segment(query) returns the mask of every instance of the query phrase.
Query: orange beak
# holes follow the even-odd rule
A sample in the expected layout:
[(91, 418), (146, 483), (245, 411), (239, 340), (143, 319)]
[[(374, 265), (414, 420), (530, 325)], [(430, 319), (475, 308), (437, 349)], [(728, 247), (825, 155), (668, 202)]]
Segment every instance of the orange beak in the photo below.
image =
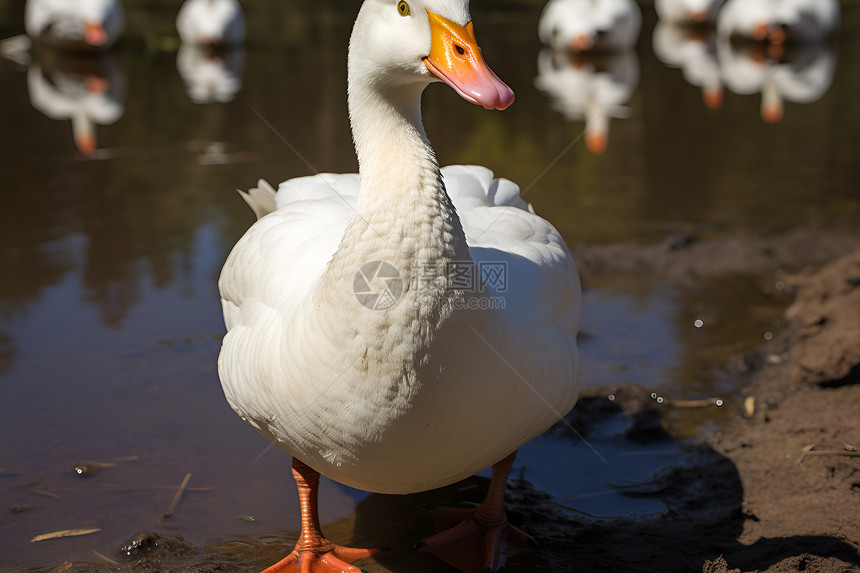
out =
[(107, 34), (102, 25), (96, 22), (85, 22), (84, 27), (84, 39), (86, 43), (95, 46), (101, 46), (107, 43), (108, 38)]
[(475, 38), (473, 25), (470, 21), (465, 27), (457, 24), (428, 10), (431, 29), (431, 47), (429, 55), (422, 60), (431, 73), (452, 87), (462, 97), (472, 103), (481, 105), (485, 108), (502, 110), (510, 106), (514, 100), (514, 92), (493, 73), (483, 60)]

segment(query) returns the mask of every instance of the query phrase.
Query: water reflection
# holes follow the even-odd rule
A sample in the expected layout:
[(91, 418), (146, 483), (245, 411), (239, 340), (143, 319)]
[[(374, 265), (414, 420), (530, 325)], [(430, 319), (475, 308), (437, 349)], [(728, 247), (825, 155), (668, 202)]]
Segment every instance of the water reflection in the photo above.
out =
[(28, 35), (52, 47), (84, 51), (99, 51), (106, 50), (113, 46), (122, 34), (125, 26), (125, 17), (122, 3), (118, 0), (28, 0), (25, 9), (25, 25)]
[(182, 44), (177, 55), (177, 68), (185, 83), (188, 95), (193, 102), (199, 104), (219, 102), (225, 103), (233, 100), (242, 87), (242, 77), (244, 65), (244, 49), (240, 47), (217, 49), (212, 47), (193, 44)]
[(27, 74), (27, 85), (31, 103), (35, 109), (52, 119), (71, 122), (75, 145), (81, 153), (92, 157), (97, 148), (96, 125), (113, 125), (124, 115), (125, 77), (122, 68), (114, 57), (106, 55), (97, 58), (89, 57), (77, 57), (43, 50), (37, 60), (30, 65)]
[[(110, 128), (96, 128), (104, 145), (123, 145), (108, 161), (82, 161), (68, 142), (68, 125), (47, 119), (30, 106), (23, 76), (12, 63), (0, 62), (5, 137), (0, 139), (7, 207), (0, 210), (0, 465), (14, 475), (0, 473), (4, 504), (34, 506), (35, 511), (0, 519), (0, 568), (51, 568), (67, 560), (94, 560), (91, 548), (109, 556), (129, 534), (142, 530), (181, 532), (199, 546), (216, 539), (273, 535), (298, 522), (295, 492), (274, 476), (289, 476), (289, 457), (273, 454), (257, 459), (265, 445), (227, 408), (214, 371), (222, 325), (216, 283), (222, 260), (253, 217), (232, 189), (247, 186), (261, 176), (278, 181), (310, 171), (250, 110), (252, 105), (319, 170), (355, 171), (345, 104), (344, 58), (352, 16), (339, 4), (282, 3), (248, 14), (249, 35), (261, 39), (247, 49), (242, 89), (231, 104), (199, 106), (190, 101), (171, 53), (127, 49), (118, 55), (128, 79), (124, 117)], [(440, 86), (429, 88), (425, 102), (428, 131), (444, 163), (483, 163), (529, 187), (526, 198), (561, 229), (569, 244), (652, 242), (678, 227), (708, 234), (782, 232), (820, 227), (859, 228), (856, 94), (858, 87), (860, 10), (847, 10), (834, 82), (824, 100), (787, 112), (779, 138), (758, 119), (753, 98), (726, 98), (724, 114), (703, 113), (697, 93), (647, 53), (633, 98), (619, 105), (632, 108), (635, 118), (612, 124), (612, 144), (600, 158), (574, 147), (549, 169), (548, 165), (581, 131), (548, 108), (546, 95), (532, 86), (536, 71), (516, 58), (541, 49), (534, 28), (523, 25), (523, 11), (473, 2), (473, 10), (491, 12), (496, 23), (478, 31), (501, 76), (517, 90), (518, 102), (502, 115), (464, 106)], [(724, 391), (705, 370), (733, 352), (742, 327), (751, 346), (780, 309), (767, 307), (755, 280), (738, 290), (738, 278), (680, 292), (653, 287), (652, 278), (590, 278), (583, 318), (593, 338), (583, 345), (588, 381), (598, 386), (616, 379), (664, 389), (671, 398), (701, 397)], [(176, 2), (149, 0), (129, 6), (129, 29), (164, 21), (163, 34), (172, 35)], [(195, 485), (215, 487), (185, 500), (171, 523), (156, 524), (153, 518), (167, 508), (174, 493), (141, 488), (179, 483), (189, 470)], [(132, 455), (142, 456), (86, 481), (69, 475), (67, 465), (79, 459), (107, 460)], [(28, 543), (31, 536), (60, 528), (95, 525), (104, 529), (97, 535), (42, 544)], [(320, 508), (326, 523), (344, 517), (356, 505), (335, 497), (339, 487), (329, 482)], [(58, 499), (10, 487), (32, 482)], [(0, 24), (15, 32), (10, 9), (0, 13)], [(565, 56), (547, 67), (570, 68), (576, 58)], [(38, 61), (44, 78), (55, 65)], [(616, 67), (597, 60), (593, 71)], [(244, 522), (240, 514), (254, 514), (257, 523)], [(134, 488), (115, 493), (109, 483)], [(706, 323), (700, 330), (691, 325), (701, 316)]]
[(837, 59), (828, 45), (795, 45), (784, 51), (780, 50), (780, 57), (772, 57), (766, 46), (755, 44), (737, 45), (724, 38), (718, 42), (718, 54), (725, 84), (732, 91), (740, 95), (761, 94), (760, 114), (763, 120), (769, 123), (779, 122), (784, 118), (784, 101), (802, 104), (812, 103), (822, 98), (828, 90), (833, 80)]
[(558, 50), (568, 50), (576, 52), (629, 50), (634, 46), (638, 38), (641, 26), (641, 12), (637, 4), (632, 0), (550, 0), (545, 7), (539, 21), (539, 36), (544, 44)]
[(715, 109), (721, 107), (723, 100), (723, 82), (717, 54), (715, 30), (699, 27), (692, 27), (667, 21), (659, 21), (655, 27), (653, 39), (653, 47), (655, 54), (661, 62), (670, 67), (680, 68), (684, 78), (688, 83), (702, 89), (704, 102), (708, 108)]
[(608, 143), (610, 120), (614, 118), (630, 118), (631, 110), (624, 105), (630, 98), (638, 83), (639, 77), (639, 64), (635, 53), (629, 51), (591, 56), (576, 55), (565, 51), (556, 51), (546, 48), (540, 52), (538, 60), (538, 74), (535, 80), (535, 85), (550, 96), (553, 107), (571, 121), (585, 121), (585, 139), (587, 148), (593, 153), (604, 153)]

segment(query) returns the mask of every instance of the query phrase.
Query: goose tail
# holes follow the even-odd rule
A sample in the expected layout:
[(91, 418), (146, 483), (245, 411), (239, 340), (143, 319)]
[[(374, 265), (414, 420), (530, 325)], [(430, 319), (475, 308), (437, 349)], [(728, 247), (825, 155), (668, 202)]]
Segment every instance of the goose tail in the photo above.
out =
[(258, 220), (277, 209), (275, 198), (276, 192), (274, 188), (267, 182), (262, 179), (258, 181), (257, 187), (251, 189), (247, 191), (237, 190), (244, 201), (250, 206)]

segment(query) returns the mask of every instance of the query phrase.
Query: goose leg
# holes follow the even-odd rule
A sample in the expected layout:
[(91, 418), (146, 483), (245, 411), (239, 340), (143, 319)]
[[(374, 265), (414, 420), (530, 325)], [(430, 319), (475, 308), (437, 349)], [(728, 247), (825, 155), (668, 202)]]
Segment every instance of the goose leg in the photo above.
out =
[(484, 501), (476, 508), (441, 508), (434, 511), (437, 527), (442, 528), (447, 524), (458, 523), (452, 527), (428, 538), (418, 544), (417, 549), (432, 553), (447, 563), (467, 573), (492, 573), (504, 564), (504, 555), (520, 553), (535, 543), (532, 538), (509, 523), (505, 514), (503, 501), (508, 475), (516, 456), (516, 452), (493, 466), (490, 488)]
[(292, 471), (298, 490), (301, 513), (301, 531), (294, 550), (285, 558), (264, 570), (263, 573), (285, 573), (289, 572), (306, 573), (322, 573), (326, 572), (349, 573), (361, 573), (360, 569), (351, 565), (352, 561), (373, 555), (381, 551), (380, 549), (342, 547), (330, 542), (322, 535), (319, 521), (317, 500), (320, 474), (296, 458), (293, 458)]

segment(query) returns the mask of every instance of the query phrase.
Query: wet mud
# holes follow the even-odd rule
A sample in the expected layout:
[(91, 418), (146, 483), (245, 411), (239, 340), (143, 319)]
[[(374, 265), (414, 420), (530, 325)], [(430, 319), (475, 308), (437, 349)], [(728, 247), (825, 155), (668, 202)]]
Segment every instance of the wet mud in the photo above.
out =
[[(661, 499), (669, 510), (655, 519), (596, 518), (572, 510), (514, 474), (508, 484), (507, 503), (510, 520), (535, 538), (538, 548), (508, 560), (504, 571), (639, 572), (644, 571), (709, 573), (814, 571), (824, 573), (860, 571), (860, 320), (860, 236), (822, 233), (771, 238), (736, 238), (711, 242), (679, 235), (657, 245), (579, 248), (585, 285), (594, 273), (661, 273), (674, 282), (694, 281), (704, 276), (751, 273), (764, 277), (762, 284), (776, 284), (787, 302), (782, 330), (763, 346), (724, 365), (727, 376), (736, 377), (743, 392), (728, 420), (685, 446), (690, 452), (685, 464), (666, 468), (644, 483), (616, 485), (625, 496)], [(475, 477), (442, 490), (409, 496), (371, 495), (359, 503), (352, 516), (327, 528), (327, 534), (337, 542), (368, 546), (389, 546), (392, 550), (355, 563), (369, 573), (389, 571), (449, 572), (454, 571), (431, 556), (410, 550), (414, 543), (433, 531), (428, 506), (444, 500), (454, 503), (478, 503), (486, 490), (488, 479)], [(103, 563), (64, 563), (50, 572), (257, 571), (282, 557), (292, 546), (298, 532), (285, 530), (282, 537), (233, 539), (216, 546), (194, 547), (181, 537), (142, 532), (124, 543)], [(633, 384), (608, 388), (582, 398), (566, 420), (550, 432), (587, 434), (608, 419), (622, 420), (620, 436), (638, 444), (656, 444), (674, 440), (665, 430), (666, 408), (660, 408), (644, 389)], [(384, 516), (406, 515), (395, 524)]]

